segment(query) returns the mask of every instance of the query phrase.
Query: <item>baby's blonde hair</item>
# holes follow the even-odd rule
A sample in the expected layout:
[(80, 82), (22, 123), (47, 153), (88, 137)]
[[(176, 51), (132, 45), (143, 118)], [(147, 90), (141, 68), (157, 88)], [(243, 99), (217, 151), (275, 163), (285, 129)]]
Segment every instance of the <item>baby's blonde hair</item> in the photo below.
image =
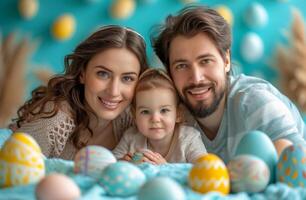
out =
[(163, 89), (169, 89), (175, 94), (177, 105), (179, 105), (179, 97), (172, 81), (166, 71), (160, 68), (150, 68), (146, 70), (140, 75), (140, 76), (138, 80), (137, 85), (135, 89), (135, 95), (132, 102), (132, 108), (135, 112), (136, 108), (136, 96), (137, 92), (150, 90), (158, 88)]

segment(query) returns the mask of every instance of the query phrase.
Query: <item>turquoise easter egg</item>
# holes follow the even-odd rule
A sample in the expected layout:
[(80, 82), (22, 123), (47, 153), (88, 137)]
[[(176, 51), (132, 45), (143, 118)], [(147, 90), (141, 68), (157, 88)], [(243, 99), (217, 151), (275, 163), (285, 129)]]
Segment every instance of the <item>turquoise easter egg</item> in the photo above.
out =
[(34, 139), (30, 135), (23, 133), (19, 132), (17, 133), (13, 133), (9, 139), (5, 142), (0, 152), (0, 187), (8, 187), (21, 185), (25, 185), (37, 182), (44, 177), (45, 173), (45, 168), (43, 156), (41, 150), (39, 146)]
[(247, 25), (251, 28), (263, 27), (264, 26), (268, 23), (268, 14), (265, 8), (264, 8), (262, 4), (255, 2), (253, 2), (244, 14), (244, 19)]
[(116, 162), (116, 158), (115, 157), (110, 150), (107, 149), (101, 146), (90, 145), (92, 146), (87, 146), (78, 151), (75, 157), (74, 162), (74, 172), (76, 173), (90, 176), (94, 178), (98, 178), (105, 167), (110, 164)]
[(108, 165), (103, 171), (100, 177), (100, 182), (109, 196), (119, 196), (124, 197), (134, 195), (138, 192), (139, 188), (145, 183), (146, 179), (144, 173), (136, 166), (130, 163), (123, 161), (118, 161), (118, 162)]
[(285, 183), (290, 186), (293, 187), (306, 187), (306, 147), (300, 144), (295, 144), (284, 149), (281, 155), (277, 164), (277, 174), (276, 172), (277, 181)]
[(266, 163), (269, 168), (270, 172), (270, 178), (269, 183), (274, 182), (275, 180), (275, 170), (278, 158), (277, 153), (272, 141), (271, 140), (266, 134), (262, 132), (257, 130), (253, 130), (244, 135), (240, 141), (237, 147), (235, 155), (239, 155), (246, 154), (255, 156), (261, 159)]
[(144, 184), (139, 191), (138, 196), (138, 200), (168, 200), (172, 199), (179, 200), (184, 200), (185, 198), (185, 194), (181, 186), (173, 180), (171, 178), (165, 177), (159, 177), (152, 179)]
[(264, 45), (262, 39), (255, 33), (251, 33), (253, 32), (249, 33), (248, 33), (243, 37), (240, 48), (240, 52), (242, 57), (246, 62), (251, 63), (255, 62), (262, 58), (264, 51)]
[(231, 190), (234, 192), (242, 192), (253, 193), (260, 192), (264, 190), (268, 184), (270, 176), (270, 172), (268, 166), (262, 160), (257, 157), (250, 155), (240, 155), (235, 157), (228, 163), (227, 167), (229, 171), (230, 176), (230, 180)]

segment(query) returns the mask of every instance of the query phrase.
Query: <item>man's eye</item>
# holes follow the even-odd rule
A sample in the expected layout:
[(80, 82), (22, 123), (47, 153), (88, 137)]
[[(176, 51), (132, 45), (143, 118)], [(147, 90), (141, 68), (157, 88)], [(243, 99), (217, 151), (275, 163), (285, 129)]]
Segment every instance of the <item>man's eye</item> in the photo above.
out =
[(97, 75), (103, 79), (106, 79), (110, 77), (110, 76), (109, 72), (103, 71), (99, 71), (98, 70)]
[(174, 69), (179, 70), (187, 68), (187, 64), (179, 64), (174, 67), (176, 68)]

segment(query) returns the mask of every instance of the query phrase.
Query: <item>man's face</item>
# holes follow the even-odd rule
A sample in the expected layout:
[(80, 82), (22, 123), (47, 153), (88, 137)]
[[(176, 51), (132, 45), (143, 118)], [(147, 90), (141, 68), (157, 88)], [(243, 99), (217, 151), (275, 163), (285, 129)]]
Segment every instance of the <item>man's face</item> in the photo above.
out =
[(179, 35), (172, 40), (169, 50), (170, 72), (180, 96), (186, 105), (195, 116), (199, 118), (204, 118), (215, 112), (223, 98), (227, 85), (227, 74), (230, 70), (230, 64), (229, 51), (224, 62), (221, 55), (212, 40), (205, 34), (201, 33), (191, 37), (187, 37)]

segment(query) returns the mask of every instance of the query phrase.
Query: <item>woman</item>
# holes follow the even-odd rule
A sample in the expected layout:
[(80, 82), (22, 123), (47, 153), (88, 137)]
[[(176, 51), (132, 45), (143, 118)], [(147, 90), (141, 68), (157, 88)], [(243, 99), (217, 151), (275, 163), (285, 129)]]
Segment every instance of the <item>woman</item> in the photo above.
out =
[(32, 98), (25, 103), (18, 111), (17, 126), (18, 127), (15, 131), (21, 131), (29, 134), (34, 137), (40, 146), (44, 155), (48, 157), (55, 157), (72, 160), (77, 150), (87, 145), (100, 145), (112, 150), (119, 141), (123, 132), (132, 125), (133, 121), (129, 113), (129, 106), (134, 94), (134, 90), (139, 76), (147, 67), (147, 60), (145, 50), (145, 42), (141, 36), (136, 32), (130, 29), (118, 26), (112, 25), (106, 26), (94, 33), (78, 45), (72, 54), (65, 56), (65, 73), (52, 78), (49, 82), (47, 87), (40, 86), (32, 92)]

